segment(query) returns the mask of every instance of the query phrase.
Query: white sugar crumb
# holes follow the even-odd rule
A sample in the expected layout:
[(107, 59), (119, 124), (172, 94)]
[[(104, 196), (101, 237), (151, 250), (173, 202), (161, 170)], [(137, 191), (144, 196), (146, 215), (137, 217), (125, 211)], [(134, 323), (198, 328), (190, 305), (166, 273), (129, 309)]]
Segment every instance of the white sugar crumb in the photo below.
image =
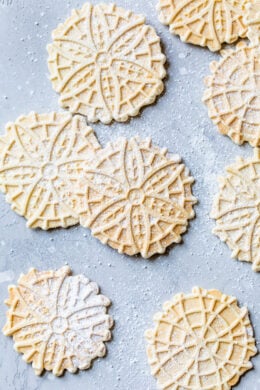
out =
[(187, 75), (188, 74), (188, 70), (184, 67), (181, 67), (179, 70), (181, 75)]
[(56, 248), (53, 246), (52, 246), (47, 249), (49, 253), (54, 254), (56, 252)]

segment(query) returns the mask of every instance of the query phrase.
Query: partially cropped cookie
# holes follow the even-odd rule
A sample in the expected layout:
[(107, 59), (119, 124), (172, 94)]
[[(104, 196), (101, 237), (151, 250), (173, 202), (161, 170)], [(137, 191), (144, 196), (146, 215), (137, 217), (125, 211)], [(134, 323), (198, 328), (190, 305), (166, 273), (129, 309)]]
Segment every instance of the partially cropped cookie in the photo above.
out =
[(260, 52), (251, 46), (247, 46), (244, 42), (240, 42), (237, 46), (235, 50), (227, 50), (221, 51), (222, 58), (219, 62), (213, 61), (210, 67), (213, 74), (205, 79), (205, 83), (207, 88), (203, 96), (203, 100), (207, 107), (209, 116), (217, 126), (220, 133), (229, 136), (235, 143), (240, 144), (245, 142), (249, 142), (251, 146), (260, 146)]
[(254, 271), (260, 271), (260, 149), (255, 149), (253, 157), (248, 159), (238, 158), (234, 164), (226, 168), (227, 175), (219, 179), (220, 185), (219, 193), (214, 202), (211, 215), (216, 221), (216, 226), (213, 231), (222, 241), (226, 242), (229, 247), (232, 251), (232, 257), (242, 261), (250, 262)]
[(244, 23), (243, 18), (245, 11), (245, 7), (249, 0), (195, 0), (191, 1), (181, 0), (159, 0), (158, 6), (159, 16), (159, 20), (164, 24), (169, 25), (170, 31), (174, 34), (179, 35), (183, 41), (202, 46), (206, 46), (212, 51), (220, 50), (223, 43), (233, 43), (240, 37), (246, 37), (247, 28)]
[(48, 46), (49, 57), (48, 62), (51, 80), (54, 90), (60, 94), (60, 104), (63, 108), (67, 108), (73, 113), (79, 113), (85, 115), (90, 122), (100, 121), (104, 123), (110, 123), (113, 119), (120, 122), (125, 121), (130, 117), (137, 115), (142, 107), (153, 103), (158, 95), (160, 95), (164, 88), (162, 80), (166, 74), (164, 66), (165, 58), (161, 51), (160, 40), (155, 31), (151, 26), (145, 24), (145, 18), (112, 4), (106, 4), (102, 3), (97, 5), (87, 3), (79, 10), (73, 10), (70, 17), (63, 23), (58, 26), (52, 33), (53, 43)]
[(79, 116), (72, 117), (68, 114), (54, 112), (46, 114), (31, 113), (27, 116), (21, 116), (15, 122), (6, 124), (6, 134), (0, 137), (0, 188), (6, 195), (6, 199), (11, 205), (13, 210), (26, 218), (28, 227), (47, 229), (58, 227), (68, 227), (79, 222), (78, 214), (84, 207), (84, 191), (80, 183), (83, 169), (93, 158), (100, 146), (91, 128), (87, 126), (85, 120)]
[(91, 170), (85, 172), (85, 177), (88, 183), (87, 199), (88, 211), (86, 215), (81, 214), (80, 221), (82, 225), (91, 229), (93, 235), (106, 244), (122, 253), (133, 255), (140, 253), (144, 258), (148, 258), (157, 253), (164, 253), (167, 247), (173, 243), (180, 243), (182, 234), (187, 228), (189, 219), (194, 217), (193, 205), (197, 202), (192, 194), (191, 187), (194, 180), (190, 175), (188, 170), (182, 162), (179, 156), (167, 154), (167, 149), (161, 149), (153, 144), (150, 139), (143, 140), (136, 137), (128, 140), (123, 137), (110, 144), (97, 154), (96, 163)]
[(257, 353), (253, 332), (248, 315), (248, 311), (245, 307), (239, 308), (236, 298), (226, 295), (217, 290), (207, 290), (195, 287), (190, 294), (177, 294), (168, 302), (163, 305), (163, 312), (154, 315), (155, 328), (147, 331), (145, 335), (148, 343), (147, 352), (148, 360), (151, 367), (151, 373), (156, 377), (159, 389), (167, 390), (187, 389), (198, 390), (228, 390), (238, 382), (241, 375), (252, 368), (251, 357)]
[(7, 313), (7, 321), (2, 332), (7, 336), (13, 336), (14, 346), (19, 353), (23, 354), (23, 358), (27, 363), (31, 363), (35, 372), (38, 376), (45, 370), (52, 371), (54, 375), (61, 376), (66, 369), (72, 373), (89, 368), (93, 359), (104, 356), (106, 352), (105, 342), (111, 338), (110, 328), (114, 325), (112, 319), (107, 313), (107, 308), (110, 304), (110, 300), (99, 293), (99, 289), (96, 283), (91, 282), (83, 275), (71, 276), (69, 267), (63, 267), (56, 271), (39, 271), (31, 268), (26, 275), (22, 274), (19, 279), (17, 286), (9, 286), (9, 297), (5, 303), (10, 307)]
[(260, 42), (260, 0), (251, 0), (247, 5), (246, 9), (245, 18), (245, 24), (247, 25), (248, 29), (247, 35), (249, 39), (253, 46), (259, 48)]

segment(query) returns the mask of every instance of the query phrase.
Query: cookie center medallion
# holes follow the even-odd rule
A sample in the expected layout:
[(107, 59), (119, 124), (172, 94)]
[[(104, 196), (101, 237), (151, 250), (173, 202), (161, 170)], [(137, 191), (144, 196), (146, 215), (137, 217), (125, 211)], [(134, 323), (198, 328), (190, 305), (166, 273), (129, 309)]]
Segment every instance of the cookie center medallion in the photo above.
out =
[(55, 318), (54, 318), (51, 324), (53, 332), (59, 334), (61, 334), (65, 332), (68, 328), (68, 322), (66, 318), (61, 317), (57, 317)]
[(100, 66), (104, 68), (109, 67), (111, 62), (111, 57), (109, 53), (101, 51), (102, 52), (98, 52), (96, 58), (96, 63)]
[(47, 179), (55, 179), (57, 176), (58, 172), (57, 168), (54, 164), (48, 163), (46, 164), (44, 164), (41, 169), (42, 169), (42, 176)]
[(134, 188), (135, 189), (130, 189), (128, 193), (128, 198), (131, 203), (135, 205), (139, 205), (143, 202), (145, 197), (144, 193), (142, 189)]

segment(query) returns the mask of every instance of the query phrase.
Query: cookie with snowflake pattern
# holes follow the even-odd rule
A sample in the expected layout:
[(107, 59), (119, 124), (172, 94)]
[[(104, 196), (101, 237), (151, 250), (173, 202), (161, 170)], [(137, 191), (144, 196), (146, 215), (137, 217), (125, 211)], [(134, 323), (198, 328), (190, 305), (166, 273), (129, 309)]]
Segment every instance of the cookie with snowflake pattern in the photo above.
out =
[(120, 122), (125, 121), (132, 116), (136, 116), (142, 107), (153, 103), (158, 95), (160, 95), (164, 88), (162, 80), (166, 74), (164, 66), (165, 58), (161, 51), (160, 40), (155, 31), (151, 26), (145, 24), (145, 18), (112, 4), (103, 4), (94, 5), (87, 3), (79, 10), (73, 10), (71, 15), (64, 23), (59, 25), (52, 35), (53, 43), (47, 46), (49, 56), (48, 63), (51, 80), (54, 90), (60, 94), (60, 105), (64, 108), (68, 108), (71, 112), (85, 115), (90, 122), (100, 121), (104, 123), (110, 123), (113, 119)]
[(217, 290), (207, 290), (195, 287), (190, 294), (177, 294), (168, 302), (163, 305), (163, 312), (154, 315), (155, 328), (147, 331), (145, 335), (148, 343), (147, 354), (152, 374), (156, 377), (159, 389), (168, 390), (209, 390), (228, 390), (238, 382), (241, 375), (253, 367), (249, 359), (257, 353), (253, 332), (248, 315), (248, 311), (245, 307), (239, 308), (236, 298), (226, 295)]
[(248, 29), (247, 35), (252, 45), (259, 48), (260, 42), (260, 0), (252, 0), (247, 4), (245, 18), (245, 24), (247, 25)]
[(220, 50), (221, 46), (224, 42), (229, 43), (233, 43), (240, 37), (245, 37), (247, 30), (243, 20), (243, 16), (245, 12), (245, 7), (249, 0), (196, 0), (192, 1), (180, 0), (159, 0), (158, 6), (159, 16), (159, 20), (164, 24), (169, 25), (170, 29), (172, 33), (180, 36), (181, 40), (197, 45), (206, 46), (212, 51)]
[(222, 241), (226, 242), (229, 247), (232, 251), (232, 257), (242, 261), (250, 262), (254, 271), (260, 271), (260, 149), (255, 149), (253, 158), (246, 159), (238, 158), (235, 164), (226, 168), (227, 176), (219, 178), (220, 186), (220, 190), (213, 204), (211, 215), (216, 221), (216, 226), (213, 231)]
[(106, 352), (106, 347), (104, 342), (110, 340), (111, 336), (110, 328), (113, 324), (113, 320), (107, 313), (107, 308), (110, 304), (110, 300), (99, 293), (99, 289), (96, 283), (91, 282), (83, 275), (70, 276), (70, 268), (66, 266), (56, 271), (39, 271), (31, 268), (28, 273), (20, 276), (17, 286), (9, 286), (9, 297), (5, 303), (10, 307), (7, 313), (7, 321), (2, 332), (7, 336), (13, 336), (14, 346), (19, 353), (23, 354), (23, 358), (27, 363), (31, 363), (35, 372), (38, 376), (45, 370), (52, 371), (54, 375), (61, 376), (66, 369), (72, 373), (89, 368), (93, 359), (104, 356)]
[(110, 144), (97, 154), (96, 165), (84, 174), (88, 184), (87, 200), (88, 208), (87, 213), (80, 216), (80, 223), (84, 226), (90, 228), (93, 235), (99, 239), (102, 243), (107, 244), (121, 252), (132, 256), (140, 252), (145, 259), (157, 253), (164, 253), (167, 247), (173, 243), (180, 243), (182, 234), (187, 230), (188, 220), (194, 217), (193, 205), (197, 202), (191, 191), (191, 186), (194, 180), (189, 174), (188, 169), (181, 162), (179, 156), (167, 154), (167, 149), (162, 149), (152, 144), (150, 139), (142, 140), (137, 137), (129, 140), (122, 138)]
[(0, 188), (6, 195), (6, 199), (11, 205), (13, 210), (26, 218), (28, 227), (47, 229), (58, 227), (68, 227), (79, 222), (78, 214), (84, 206), (84, 190), (81, 186), (80, 182), (84, 168), (93, 158), (100, 146), (91, 128), (87, 126), (84, 119), (79, 116), (72, 117), (68, 114), (54, 112), (47, 114), (31, 113), (27, 116), (21, 116), (13, 123), (8, 123), (6, 127), (6, 134), (0, 137)]
[(235, 50), (227, 50), (221, 51), (222, 59), (218, 62), (212, 62), (210, 67), (213, 74), (205, 79), (205, 83), (207, 87), (203, 97), (203, 100), (207, 107), (209, 116), (217, 126), (220, 133), (229, 136), (235, 143), (240, 144), (245, 142), (249, 142), (251, 146), (260, 146), (260, 52), (251, 46), (247, 46), (244, 42), (240, 42), (237, 46)]

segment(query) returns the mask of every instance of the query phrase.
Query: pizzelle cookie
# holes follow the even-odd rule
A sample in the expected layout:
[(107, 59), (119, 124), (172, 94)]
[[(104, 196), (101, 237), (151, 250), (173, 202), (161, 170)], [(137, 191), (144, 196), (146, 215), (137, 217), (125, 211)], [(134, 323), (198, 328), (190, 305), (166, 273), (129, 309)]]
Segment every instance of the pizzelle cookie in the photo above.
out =
[(254, 46), (259, 48), (260, 40), (260, 0), (251, 0), (247, 5), (246, 9), (245, 20), (245, 24), (247, 25), (248, 29), (247, 35), (249, 39), (253, 45)]
[(84, 192), (80, 187), (80, 180), (83, 169), (92, 158), (100, 146), (91, 128), (87, 126), (84, 119), (79, 116), (72, 117), (68, 114), (54, 113), (44, 114), (31, 113), (27, 116), (21, 116), (13, 123), (6, 124), (6, 135), (0, 137), (0, 188), (6, 195), (7, 202), (11, 203), (13, 210), (27, 219), (27, 226), (33, 228), (39, 227), (43, 229), (48, 229), (58, 227), (67, 227), (79, 222), (78, 214), (83, 206), (84, 198)]
[(216, 226), (213, 231), (222, 241), (226, 242), (229, 247), (232, 251), (232, 257), (242, 261), (252, 262), (253, 271), (260, 271), (260, 149), (255, 149), (253, 158), (246, 159), (238, 158), (235, 164), (231, 165), (226, 169), (227, 175), (219, 179), (220, 183), (220, 190), (214, 202), (211, 214), (212, 218), (216, 219)]
[(179, 35), (183, 41), (202, 46), (206, 46), (212, 51), (220, 50), (221, 46), (224, 42), (229, 43), (233, 43), (240, 37), (245, 37), (247, 29), (243, 21), (243, 16), (245, 12), (245, 7), (249, 0), (196, 0), (192, 1), (180, 0), (159, 0), (158, 7), (159, 15), (159, 19), (162, 23), (170, 26), (170, 31), (174, 34)]
[(61, 376), (66, 369), (72, 373), (89, 368), (93, 359), (105, 356), (106, 348), (104, 342), (110, 340), (111, 336), (110, 329), (113, 324), (112, 318), (106, 314), (107, 308), (110, 304), (109, 299), (99, 293), (99, 289), (96, 283), (90, 282), (84, 275), (70, 276), (70, 268), (66, 266), (56, 271), (39, 271), (31, 268), (26, 275), (22, 274), (19, 279), (17, 286), (9, 286), (9, 297), (6, 302), (10, 308), (7, 314), (7, 321), (2, 332), (7, 336), (13, 336), (14, 346), (18, 352), (23, 354), (23, 358), (27, 363), (31, 363), (35, 372), (38, 376), (45, 370), (52, 371), (54, 375)]
[(155, 314), (154, 319), (156, 324), (155, 328), (147, 331), (145, 335), (148, 342), (147, 353), (152, 374), (156, 377), (159, 388), (166, 390), (210, 390), (228, 390), (238, 382), (241, 375), (253, 367), (250, 360), (257, 352), (247, 309), (238, 307), (236, 298), (222, 294), (219, 290), (207, 290), (195, 287), (189, 295), (181, 293), (174, 296), (171, 301), (167, 302), (163, 305), (163, 312)]
[(49, 56), (48, 63), (52, 84), (55, 91), (61, 95), (60, 104), (63, 108), (68, 108), (71, 112), (85, 115), (91, 123), (99, 120), (104, 123), (110, 123), (113, 119), (120, 122), (125, 121), (131, 116), (136, 116), (142, 107), (153, 103), (158, 95), (163, 91), (163, 84), (162, 80), (166, 74), (164, 67), (165, 57), (162, 53), (160, 45), (160, 40), (152, 26), (145, 25), (145, 18), (112, 4), (104, 4), (92, 5), (87, 3), (79, 10), (73, 10), (71, 16), (52, 33), (53, 43), (47, 46)]
[(87, 215), (82, 214), (79, 221), (82, 225), (91, 229), (93, 235), (106, 244), (122, 253), (133, 255), (140, 253), (145, 259), (157, 253), (163, 253), (170, 244), (180, 242), (182, 233), (186, 231), (189, 219), (194, 217), (193, 205), (197, 202), (192, 194), (191, 187), (194, 180), (185, 165), (180, 163), (180, 157), (167, 155), (167, 150), (153, 145), (150, 139), (142, 140), (137, 137), (129, 140), (122, 138), (110, 144), (97, 154), (95, 167), (85, 173), (89, 187), (87, 194), (88, 211)]
[(247, 141), (252, 146), (260, 146), (260, 52), (242, 42), (237, 45), (236, 50), (227, 50), (221, 51), (222, 59), (218, 62), (212, 62), (210, 67), (213, 74), (205, 79), (205, 83), (207, 88), (202, 98), (208, 109), (209, 116), (217, 126), (220, 133), (229, 136), (236, 144), (241, 144)]

